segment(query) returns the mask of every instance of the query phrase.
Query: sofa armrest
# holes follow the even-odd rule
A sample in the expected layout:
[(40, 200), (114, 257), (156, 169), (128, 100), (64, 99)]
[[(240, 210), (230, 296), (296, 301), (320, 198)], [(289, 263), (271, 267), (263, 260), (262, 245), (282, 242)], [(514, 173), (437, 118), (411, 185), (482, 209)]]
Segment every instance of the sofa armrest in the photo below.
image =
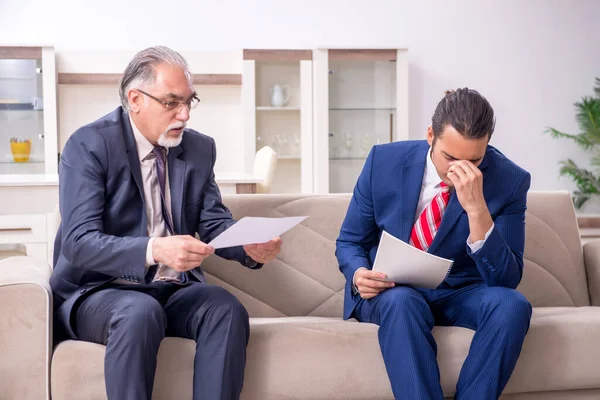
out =
[(587, 242), (583, 246), (584, 260), (586, 272), (591, 305), (596, 306), (600, 305), (600, 239)]
[(49, 282), (51, 268), (45, 261), (25, 256), (0, 259), (0, 383), (2, 398), (13, 399), (49, 399), (49, 372), (51, 352), (52, 298)]

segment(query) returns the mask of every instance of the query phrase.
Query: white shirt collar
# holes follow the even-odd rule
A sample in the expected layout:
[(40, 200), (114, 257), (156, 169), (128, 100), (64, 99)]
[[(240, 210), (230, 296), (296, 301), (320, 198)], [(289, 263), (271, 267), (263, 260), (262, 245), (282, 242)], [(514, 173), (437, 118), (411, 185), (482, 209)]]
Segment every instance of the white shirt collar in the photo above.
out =
[(435, 187), (435, 188), (439, 187), (442, 180), (437, 172), (437, 171), (431, 157), (431, 146), (427, 153), (426, 167), (425, 168), (424, 185), (427, 186)]
[(133, 120), (129, 114), (131, 126), (133, 131), (139, 158), (140, 161), (142, 161), (151, 153), (154, 148), (154, 146), (140, 131), (135, 124)]

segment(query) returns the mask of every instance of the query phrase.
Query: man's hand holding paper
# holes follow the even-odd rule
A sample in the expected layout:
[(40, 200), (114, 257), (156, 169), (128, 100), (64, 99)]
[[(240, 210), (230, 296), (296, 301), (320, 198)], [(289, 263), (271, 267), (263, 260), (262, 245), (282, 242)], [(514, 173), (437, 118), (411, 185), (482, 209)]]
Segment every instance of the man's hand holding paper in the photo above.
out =
[(282, 242), (280, 235), (286, 232), (306, 219), (306, 216), (298, 217), (267, 218), (261, 217), (245, 217), (240, 220), (211, 241), (208, 245), (216, 249), (237, 246), (242, 246), (248, 256), (258, 263), (267, 263), (273, 260), (280, 251)]
[(385, 273), (370, 270), (364, 267), (360, 267), (356, 272), (354, 276), (354, 284), (358, 292), (363, 299), (369, 299), (374, 297), (386, 289), (396, 286), (394, 282), (385, 281), (387, 277)]
[(373, 267), (374, 271), (384, 272), (387, 276), (389, 280), (396, 283), (414, 287), (434, 289), (444, 280), (450, 271), (453, 261), (436, 256), (418, 249), (398, 239), (384, 231), (379, 246)]
[(243, 247), (247, 255), (251, 257), (256, 262), (264, 264), (269, 262), (273, 260), (279, 254), (281, 247), (282, 241), (280, 237), (276, 237), (276, 238), (264, 243), (252, 244), (244, 245)]

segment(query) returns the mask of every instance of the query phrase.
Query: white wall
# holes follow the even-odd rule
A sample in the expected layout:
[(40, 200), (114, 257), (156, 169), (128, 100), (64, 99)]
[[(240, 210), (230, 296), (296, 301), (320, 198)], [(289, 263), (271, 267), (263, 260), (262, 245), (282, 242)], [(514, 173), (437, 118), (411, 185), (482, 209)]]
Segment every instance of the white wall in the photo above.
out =
[(423, 137), (435, 106), (446, 88), (467, 86), (480, 90), (491, 102), (497, 112), (497, 129), (492, 143), (533, 174), (533, 189), (573, 189), (569, 180), (557, 178), (558, 161), (569, 156), (577, 160), (587, 158), (573, 143), (554, 140), (542, 133), (547, 125), (570, 132), (577, 132), (572, 103), (583, 95), (591, 94), (594, 76), (600, 76), (600, 23), (600, 0), (469, 1), (323, 0), (284, 1), (280, 0), (235, 1), (213, 1), (181, 0), (167, 4), (162, 1), (128, 2), (109, 0), (101, 2), (22, 0), (1, 0), (0, 8), (0, 41), (32, 44), (54, 44), (57, 50), (136, 50), (149, 45), (164, 44), (180, 50), (237, 50), (241, 48), (313, 48), (319, 46), (357, 46), (408, 47), (410, 66), (410, 126), (412, 139)]

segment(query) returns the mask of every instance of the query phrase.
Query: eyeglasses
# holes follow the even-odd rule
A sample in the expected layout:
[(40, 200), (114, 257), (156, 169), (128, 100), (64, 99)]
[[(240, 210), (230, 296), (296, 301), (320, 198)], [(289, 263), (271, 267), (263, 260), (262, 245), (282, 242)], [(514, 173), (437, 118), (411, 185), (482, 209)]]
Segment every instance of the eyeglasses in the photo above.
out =
[(196, 108), (200, 101), (200, 100), (195, 93), (189, 100), (185, 101), (165, 101), (151, 95), (139, 89), (134, 89), (140, 92), (152, 99), (163, 105), (163, 106), (167, 111), (171, 111), (176, 110), (180, 111), (184, 105), (190, 110)]

